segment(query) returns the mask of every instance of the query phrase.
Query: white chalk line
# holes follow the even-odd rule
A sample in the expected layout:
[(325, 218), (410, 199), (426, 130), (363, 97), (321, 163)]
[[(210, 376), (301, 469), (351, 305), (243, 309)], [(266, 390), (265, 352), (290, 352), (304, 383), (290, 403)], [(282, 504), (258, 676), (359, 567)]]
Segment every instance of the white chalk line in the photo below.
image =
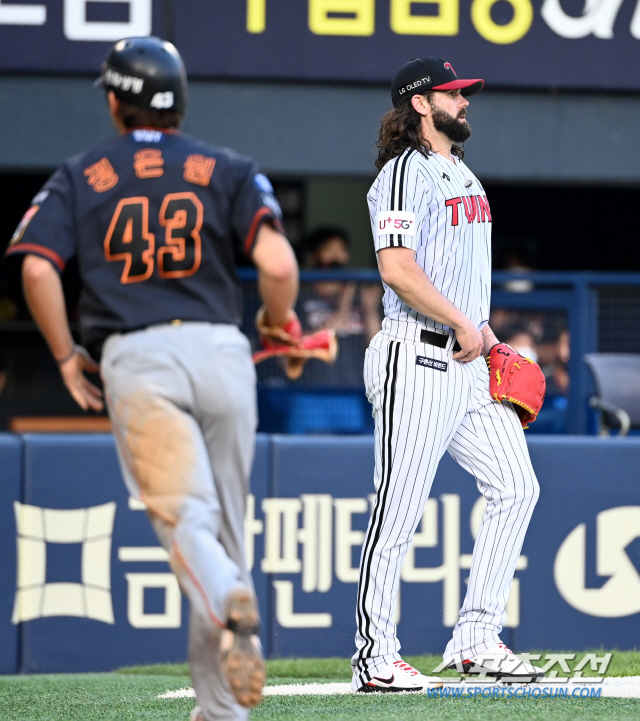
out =
[[(577, 680), (571, 679), (567, 682), (552, 681), (551, 679), (542, 680), (537, 684), (526, 684), (527, 689), (532, 689), (537, 686), (544, 688), (575, 688), (602, 689), (600, 697), (640, 698), (640, 675), (630, 677), (609, 677), (602, 680), (584, 678)], [(267, 686), (263, 692), (265, 696), (332, 695), (343, 695), (354, 694), (349, 683), (302, 683)], [(194, 688), (186, 687), (173, 691), (168, 691), (158, 696), (159, 699), (195, 698)], [(447, 684), (447, 679), (442, 680), (449, 689), (459, 689), (461, 685), (466, 689), (470, 687), (475, 688), (473, 682), (465, 683)], [(482, 688), (506, 688), (503, 684), (491, 686), (482, 683)], [(428, 694), (427, 690), (417, 693)], [(512, 688), (519, 687), (515, 683)], [(464, 697), (468, 697), (464, 691)]]

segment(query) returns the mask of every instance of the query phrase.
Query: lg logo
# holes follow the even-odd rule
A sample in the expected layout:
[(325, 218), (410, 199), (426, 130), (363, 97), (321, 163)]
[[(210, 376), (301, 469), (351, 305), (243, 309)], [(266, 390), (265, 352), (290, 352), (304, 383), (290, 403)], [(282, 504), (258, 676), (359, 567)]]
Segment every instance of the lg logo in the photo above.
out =
[(598, 588), (587, 588), (586, 583), (586, 545), (587, 537), (586, 524), (580, 524), (570, 533), (559, 548), (554, 565), (554, 578), (558, 590), (566, 602), (574, 608), (589, 615), (605, 618), (617, 618), (640, 613), (640, 575), (629, 555), (629, 545), (640, 536), (640, 506), (624, 506), (609, 509), (596, 515), (596, 573), (607, 580)]

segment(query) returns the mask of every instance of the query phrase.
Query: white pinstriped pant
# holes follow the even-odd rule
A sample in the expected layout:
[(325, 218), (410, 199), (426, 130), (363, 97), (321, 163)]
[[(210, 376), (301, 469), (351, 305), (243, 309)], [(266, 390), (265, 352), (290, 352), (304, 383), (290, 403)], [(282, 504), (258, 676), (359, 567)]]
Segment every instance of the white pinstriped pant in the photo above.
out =
[[(497, 404), (490, 398), (488, 369), (482, 356), (467, 364), (452, 360), (451, 339), (445, 350), (420, 342), (417, 324), (392, 324), (402, 331), (402, 339), (383, 330), (373, 338), (366, 354), (364, 374), (367, 393), (375, 419), (375, 477), (376, 498), (362, 550), (356, 616), (356, 652), (352, 659), (354, 691), (366, 683), (374, 674), (400, 658), (400, 645), (392, 619), (403, 562), (424, 508), (439, 461), (446, 450), (472, 475), (488, 503), (475, 544), (467, 591), (453, 635), (444, 653), (445, 658), (462, 652), (468, 658), (498, 644), (515, 567), (539, 491), (519, 419), (510, 404)], [(448, 364), (445, 371), (418, 364), (418, 356)]]

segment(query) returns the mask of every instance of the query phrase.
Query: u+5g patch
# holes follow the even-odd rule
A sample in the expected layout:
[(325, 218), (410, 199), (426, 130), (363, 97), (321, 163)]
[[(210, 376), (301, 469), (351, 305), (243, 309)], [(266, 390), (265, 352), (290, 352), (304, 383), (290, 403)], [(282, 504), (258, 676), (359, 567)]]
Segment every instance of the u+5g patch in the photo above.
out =
[(438, 360), (421, 356), (417, 356), (416, 361), (416, 365), (422, 366), (434, 369), (442, 372), (446, 372), (448, 367), (448, 363)]

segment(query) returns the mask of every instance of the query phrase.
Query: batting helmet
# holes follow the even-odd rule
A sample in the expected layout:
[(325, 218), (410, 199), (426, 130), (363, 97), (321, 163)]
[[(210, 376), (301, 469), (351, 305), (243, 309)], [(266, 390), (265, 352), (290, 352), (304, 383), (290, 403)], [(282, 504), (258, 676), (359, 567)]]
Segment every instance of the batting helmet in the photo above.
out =
[(107, 90), (111, 90), (122, 101), (140, 108), (156, 110), (174, 110), (184, 114), (187, 98), (187, 80), (183, 62), (179, 53), (173, 44), (157, 37), (142, 37), (124, 38), (114, 44), (102, 66), (101, 83)]

